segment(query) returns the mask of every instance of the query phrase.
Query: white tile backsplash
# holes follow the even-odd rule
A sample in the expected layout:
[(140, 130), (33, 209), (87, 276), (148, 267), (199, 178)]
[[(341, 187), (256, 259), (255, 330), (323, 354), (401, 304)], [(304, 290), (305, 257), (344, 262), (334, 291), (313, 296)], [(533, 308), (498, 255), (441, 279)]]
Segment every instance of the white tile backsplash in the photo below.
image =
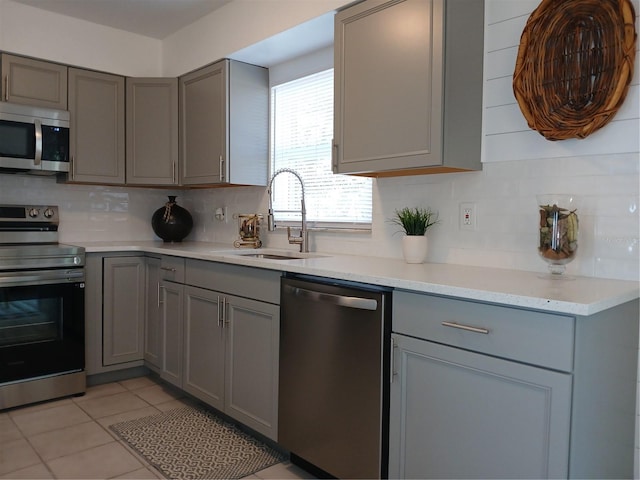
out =
[(57, 183), (55, 177), (46, 177), (6, 174), (0, 174), (0, 204), (17, 204), (58, 205), (60, 212), (59, 238), (61, 242), (117, 240), (146, 240), (156, 238), (151, 227), (150, 219), (154, 211), (164, 205), (170, 192), (166, 190), (65, 184)]

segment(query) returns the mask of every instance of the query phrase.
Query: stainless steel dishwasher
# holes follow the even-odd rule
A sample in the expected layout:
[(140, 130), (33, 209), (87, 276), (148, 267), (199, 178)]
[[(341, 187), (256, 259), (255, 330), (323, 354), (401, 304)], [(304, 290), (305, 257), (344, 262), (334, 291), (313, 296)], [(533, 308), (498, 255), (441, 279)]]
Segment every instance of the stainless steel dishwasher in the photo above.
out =
[(388, 289), (300, 276), (286, 276), (282, 280), (279, 385), (279, 409), (278, 442), (291, 453), (292, 462), (307, 468), (317, 475), (341, 478), (386, 478), (388, 473), (388, 428), (390, 324), (391, 295)]

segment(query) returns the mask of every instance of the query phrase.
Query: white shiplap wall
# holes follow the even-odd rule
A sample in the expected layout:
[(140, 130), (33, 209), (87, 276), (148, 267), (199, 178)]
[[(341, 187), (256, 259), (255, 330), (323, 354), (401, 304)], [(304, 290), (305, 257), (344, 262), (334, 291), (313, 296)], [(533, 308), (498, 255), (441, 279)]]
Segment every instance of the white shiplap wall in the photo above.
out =
[[(554, 142), (547, 141), (534, 131), (529, 129), (512, 93), (512, 77), (521, 33), (531, 12), (539, 4), (538, 0), (490, 0), (487, 4), (486, 15), (487, 25), (485, 41), (486, 54), (485, 59), (486, 80), (485, 87), (485, 144), (485, 162), (512, 160), (571, 157), (635, 152), (639, 152), (640, 108), (640, 91), (638, 80), (640, 50), (636, 56), (634, 78), (625, 101), (609, 125), (583, 140), (576, 139)], [(634, 0), (637, 13), (639, 0)]]

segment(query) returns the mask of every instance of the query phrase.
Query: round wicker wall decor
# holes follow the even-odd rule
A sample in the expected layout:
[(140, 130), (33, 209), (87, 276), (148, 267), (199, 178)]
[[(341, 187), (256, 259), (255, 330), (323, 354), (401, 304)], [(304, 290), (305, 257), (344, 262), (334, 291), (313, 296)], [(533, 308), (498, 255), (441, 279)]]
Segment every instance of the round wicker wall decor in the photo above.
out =
[(636, 35), (634, 10), (630, 0), (543, 0), (529, 18), (521, 37), (513, 79), (513, 88), (515, 96), (528, 125), (549, 140), (559, 140), (573, 138), (584, 138), (609, 122), (624, 102), (634, 70)]

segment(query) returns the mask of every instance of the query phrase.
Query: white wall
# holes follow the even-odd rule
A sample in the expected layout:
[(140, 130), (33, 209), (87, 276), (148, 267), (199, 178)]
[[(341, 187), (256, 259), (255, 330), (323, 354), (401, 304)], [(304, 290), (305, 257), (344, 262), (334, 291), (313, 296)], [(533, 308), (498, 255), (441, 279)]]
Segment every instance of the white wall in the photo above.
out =
[(227, 57), (236, 52), (314, 18), (347, 4), (351, 0), (234, 0), (218, 10), (163, 40), (164, 76), (175, 76), (183, 74), (218, 59)]
[(0, 0), (0, 50), (87, 68), (130, 76), (159, 76), (162, 72), (162, 43), (157, 40), (80, 20), (73, 19), (36, 8), (16, 3), (9, 0)]

